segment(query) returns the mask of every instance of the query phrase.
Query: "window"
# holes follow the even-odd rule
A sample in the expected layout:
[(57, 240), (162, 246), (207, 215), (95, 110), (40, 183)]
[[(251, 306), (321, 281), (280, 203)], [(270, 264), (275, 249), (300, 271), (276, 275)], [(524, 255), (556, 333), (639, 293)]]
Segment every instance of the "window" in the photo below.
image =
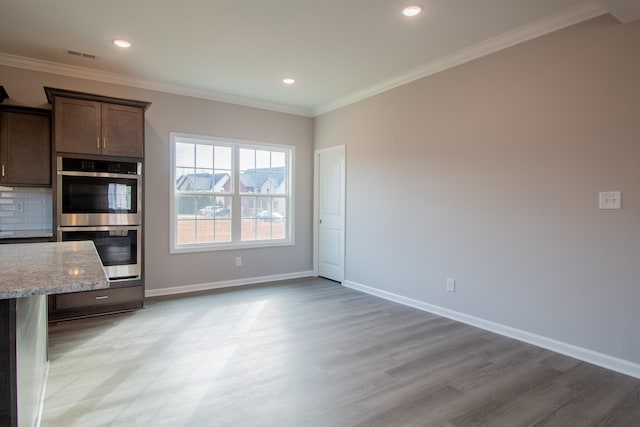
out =
[(170, 134), (172, 167), (171, 188), (171, 253), (250, 247), (286, 245), (293, 244), (293, 214), (292, 167), (294, 147), (235, 141), (174, 133)]

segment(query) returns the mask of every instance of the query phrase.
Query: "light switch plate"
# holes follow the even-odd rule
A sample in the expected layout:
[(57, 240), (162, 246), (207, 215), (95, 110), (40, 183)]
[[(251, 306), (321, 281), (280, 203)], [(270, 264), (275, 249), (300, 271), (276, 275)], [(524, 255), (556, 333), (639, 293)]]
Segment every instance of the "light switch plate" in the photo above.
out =
[(610, 191), (608, 192), (599, 192), (599, 207), (601, 210), (612, 209), (621, 209), (621, 191)]
[(449, 292), (455, 292), (455, 279), (451, 278), (447, 278), (446, 281), (446, 290)]

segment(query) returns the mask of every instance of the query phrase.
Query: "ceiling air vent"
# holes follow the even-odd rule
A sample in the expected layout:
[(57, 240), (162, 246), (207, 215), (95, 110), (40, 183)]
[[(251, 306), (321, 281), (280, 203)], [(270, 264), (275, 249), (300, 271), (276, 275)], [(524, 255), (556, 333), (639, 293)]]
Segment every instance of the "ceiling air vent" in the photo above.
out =
[(96, 59), (96, 56), (94, 55), (78, 51), (66, 49), (64, 49), (64, 52), (69, 55), (77, 56), (86, 58), (91, 59)]

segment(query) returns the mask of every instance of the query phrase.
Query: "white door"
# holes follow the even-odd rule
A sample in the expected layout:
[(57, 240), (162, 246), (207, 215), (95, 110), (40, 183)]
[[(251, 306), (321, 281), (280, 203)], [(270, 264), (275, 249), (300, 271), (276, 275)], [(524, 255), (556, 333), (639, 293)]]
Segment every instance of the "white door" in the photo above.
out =
[(317, 150), (315, 159), (316, 171), (315, 177), (316, 183), (317, 270), (319, 276), (340, 282), (344, 281), (345, 235), (345, 147), (340, 146), (321, 150)]

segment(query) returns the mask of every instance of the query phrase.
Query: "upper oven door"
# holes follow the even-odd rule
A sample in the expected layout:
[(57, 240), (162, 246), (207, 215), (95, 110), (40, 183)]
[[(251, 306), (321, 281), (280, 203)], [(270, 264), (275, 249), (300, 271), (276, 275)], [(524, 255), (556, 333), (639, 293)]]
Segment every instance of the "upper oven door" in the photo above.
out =
[(134, 225), (141, 224), (141, 176), (105, 173), (66, 171), (58, 171), (57, 182), (58, 201), (57, 208), (58, 226), (119, 225)]

